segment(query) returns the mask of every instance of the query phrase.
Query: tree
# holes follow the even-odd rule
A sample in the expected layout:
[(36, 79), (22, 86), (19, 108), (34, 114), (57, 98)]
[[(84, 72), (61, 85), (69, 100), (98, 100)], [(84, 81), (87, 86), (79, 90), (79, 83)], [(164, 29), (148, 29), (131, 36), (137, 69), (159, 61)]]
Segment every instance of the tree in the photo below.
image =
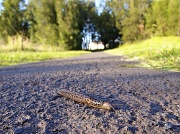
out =
[(33, 40), (42, 44), (46, 44), (59, 46), (62, 49), (80, 49), (82, 36), (80, 34), (85, 24), (86, 20), (88, 17), (92, 12), (88, 10), (90, 6), (85, 2), (78, 1), (56, 0), (47, 1), (45, 0), (31, 0), (28, 7), (27, 6), (27, 11), (30, 19), (29, 20), (30, 25), (31, 39), (33, 36)]
[(145, 28), (146, 36), (149, 37), (150, 37), (155, 33), (156, 29), (156, 23), (155, 25), (156, 21), (156, 18), (154, 14), (153, 13), (153, 2), (151, 1), (150, 0), (147, 11), (145, 15), (145, 21), (146, 19)]
[(168, 20), (167, 22), (168, 18), (167, 10), (168, 8), (169, 0), (161, 0), (157, 1), (154, 1), (153, 10), (153, 14), (154, 14), (156, 21), (155, 19), (155, 24), (157, 29), (156, 31), (156, 35), (158, 35), (163, 36), (168, 35)]
[(30, 30), (32, 33), (35, 41), (45, 45), (58, 45), (58, 40), (59, 36), (58, 35), (57, 22), (57, 18), (55, 8), (55, 3), (53, 0), (49, 1), (43, 0), (31, 0), (29, 4), (28, 10), (30, 21)]
[(100, 40), (101, 39), (103, 43), (103, 44), (107, 44), (109, 41), (113, 41), (122, 35), (119, 35), (119, 31), (116, 27), (116, 25), (115, 18), (113, 14), (111, 14), (109, 10), (104, 10), (100, 15), (100, 17), (99, 15), (96, 23), (97, 27), (97, 29), (98, 31), (101, 36)]
[(61, 40), (60, 41), (61, 44), (64, 44), (66, 50), (67, 49), (75, 49), (80, 48), (80, 41), (79, 39), (81, 38), (80, 33), (81, 32), (80, 29), (82, 25), (80, 22), (80, 19), (83, 23), (83, 19), (81, 15), (80, 17), (81, 12), (79, 11), (80, 9), (80, 2), (78, 1), (70, 1), (66, 2), (66, 0), (64, 3), (60, 2), (62, 3), (57, 2), (60, 3), (55, 5), (57, 5), (61, 4), (62, 10), (62, 11), (60, 11), (61, 9), (58, 8), (59, 6), (56, 7), (59, 18), (58, 16), (58, 24), (60, 36)]
[(13, 37), (13, 44), (15, 39), (14, 37), (17, 35), (20, 35), (22, 39), (21, 45), (23, 51), (23, 39), (27, 34), (28, 26), (27, 21), (26, 21), (24, 16), (25, 12), (24, 8), (25, 4), (23, 0), (16, 0), (10, 1), (12, 0), (7, 0), (2, 3), (4, 8), (1, 13), (1, 20), (2, 36), (5, 38), (3, 39), (7, 39), (7, 36), (9, 36)]
[(147, 9), (145, 8), (149, 5), (148, 4), (147, 0), (123, 0), (125, 1), (114, 0), (109, 3), (109, 7), (111, 8), (112, 12), (115, 16), (116, 20), (116, 25), (118, 29), (123, 36), (123, 40), (126, 41), (134, 41), (145, 38), (144, 37), (145, 25), (145, 19), (144, 15), (145, 15)]
[(180, 19), (180, 1), (176, 0), (159, 0), (157, 1), (153, 1), (152, 5), (150, 9), (146, 15), (146, 28), (148, 33), (152, 35), (159, 36), (165, 36), (178, 35), (179, 31)]
[(122, 29), (123, 35), (123, 39), (129, 41), (134, 41), (138, 39), (138, 36), (139, 30), (138, 26), (140, 22), (139, 23), (139, 19), (138, 8), (136, 4), (135, 6), (135, 2), (131, 0), (129, 4), (128, 2), (128, 7), (123, 7), (127, 9), (123, 9), (128, 11), (126, 11), (127, 13), (127, 15), (122, 22)]
[(180, 1), (178, 0), (170, 0), (168, 6), (167, 12), (168, 16), (168, 22), (167, 20), (168, 26), (168, 35), (175, 35), (175, 36), (179, 34), (180, 30), (179, 32), (180, 18)]

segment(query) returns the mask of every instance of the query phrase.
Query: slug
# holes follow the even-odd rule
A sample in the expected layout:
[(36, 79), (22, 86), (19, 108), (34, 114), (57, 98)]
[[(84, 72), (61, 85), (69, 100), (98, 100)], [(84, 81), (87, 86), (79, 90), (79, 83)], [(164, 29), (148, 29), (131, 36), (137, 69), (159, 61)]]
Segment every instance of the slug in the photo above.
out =
[(56, 93), (66, 98), (68, 98), (76, 102), (84, 104), (91, 106), (95, 108), (105, 109), (107, 110), (114, 109), (110, 103), (109, 102), (105, 102), (91, 98), (91, 97), (81, 94), (69, 91), (63, 90), (61, 90)]

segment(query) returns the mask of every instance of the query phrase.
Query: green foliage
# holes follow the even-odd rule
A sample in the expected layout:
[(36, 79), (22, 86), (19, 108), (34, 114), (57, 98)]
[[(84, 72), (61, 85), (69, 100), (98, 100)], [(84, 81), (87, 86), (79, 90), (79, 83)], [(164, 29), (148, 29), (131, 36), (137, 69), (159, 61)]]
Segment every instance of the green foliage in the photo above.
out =
[(153, 15), (155, 16), (154, 19), (155, 17), (156, 32), (157, 35), (161, 35), (163, 36), (167, 35), (168, 21), (167, 23), (168, 17), (167, 10), (168, 8), (169, 0), (162, 0), (158, 1), (155, 1), (153, 7)]
[(116, 20), (116, 26), (119, 30), (120, 32), (123, 36), (123, 40), (126, 42), (132, 42), (138, 40), (142, 40), (152, 36), (173, 36), (171, 35), (179, 36), (180, 34), (180, 1), (178, 0), (152, 0), (154, 1), (148, 0), (122, 0), (124, 1), (116, 0), (111, 0), (113, 1), (108, 1), (108, 5), (112, 11), (112, 12), (115, 16)]
[(97, 31), (100, 33), (101, 37), (101, 41), (105, 44), (109, 43), (108, 42), (108, 41), (113, 40), (115, 40), (119, 35), (120, 37), (119, 32), (120, 31), (116, 28), (115, 23), (115, 19), (113, 15), (112, 16), (108, 10), (104, 10), (100, 15), (101, 16), (98, 16), (95, 23), (97, 27)]
[[(21, 43), (21, 47), (22, 51), (24, 47), (23, 45), (23, 41), (24, 37), (28, 35), (28, 25), (26, 19), (24, 15), (25, 14), (25, 10), (23, 9), (25, 6), (25, 4), (23, 0), (12, 0), (14, 1), (8, 0), (6, 0), (2, 3), (4, 8), (1, 12), (1, 16), (0, 29), (1, 29), (0, 36), (2, 41), (3, 39), (6, 43), (8, 40), (8, 38), (9, 36), (14, 38), (15, 41), (15, 36), (19, 36), (20, 35), (22, 39)], [(15, 42), (14, 40), (13, 44)]]
[(146, 15), (146, 21), (147, 21), (146, 25), (146, 29), (147, 33), (151, 36), (155, 35), (156, 36), (165, 36), (180, 35), (180, 24), (179, 26), (180, 18), (180, 1), (178, 0), (157, 0), (159, 1), (155, 1), (152, 3), (152, 7), (149, 9), (147, 14)]
[(25, 11), (21, 10), (20, 9), (20, 4), (23, 8), (24, 4), (24, 1), (22, 0), (5, 0), (3, 3), (4, 10), (1, 11), (1, 23), (0, 21), (1, 27), (1, 36), (6, 38), (3, 39), (7, 39), (7, 36), (15, 36), (16, 34), (20, 34), (26, 30), (27, 30), (26, 23), (24, 19), (23, 12)]
[(22, 63), (37, 62), (47, 60), (54, 59), (65, 58), (81, 55), (86, 53), (88, 52), (82, 51), (66, 51), (60, 52), (54, 51), (46, 52), (42, 52), (26, 51), (16, 51), (10, 52), (6, 51), (8, 52), (1, 52), (0, 55), (0, 66), (5, 66), (14, 65)]
[(172, 48), (174, 49), (166, 50), (166, 49), (161, 52), (160, 54), (155, 57), (158, 61), (159, 60), (161, 65), (165, 67), (170, 67), (174, 66), (179, 69), (180, 69), (180, 57), (179, 53), (180, 49), (176, 49)]
[(125, 44), (117, 49), (112, 50), (108, 50), (107, 52), (112, 54), (121, 55), (125, 55), (133, 59), (140, 59), (143, 65), (150, 65), (151, 67), (164, 69), (173, 70), (180, 70), (180, 39), (179, 37), (175, 37), (171, 36), (173, 37), (154, 37), (151, 39), (146, 40), (144, 41), (138, 42), (131, 44)]
[(180, 1), (178, 0), (170, 0), (169, 3), (167, 12), (168, 16), (168, 35), (172, 35), (176, 36), (179, 35), (180, 37)]
[(115, 0), (110, 3), (109, 4), (109, 5), (113, 12), (115, 16), (116, 20), (116, 25), (120, 32), (123, 36), (123, 40), (126, 41), (131, 41), (131, 42), (136, 40), (143, 39), (144, 33), (145, 18), (144, 15), (146, 11), (146, 7), (148, 4), (146, 0), (125, 0), (123, 1)]
[(93, 10), (94, 6), (91, 3), (78, 1), (54, 0), (50, 1), (44, 0), (31, 0), (27, 9), (30, 20), (30, 27), (31, 37), (34, 42), (43, 44), (44, 45), (53, 45), (58, 46), (65, 50), (74, 49), (80, 49), (81, 47), (81, 33), (84, 26), (88, 17), (93, 18), (95, 11)]
[[(30, 27), (31, 33), (33, 35), (34, 41), (38, 41), (37, 42), (45, 45), (49, 44), (50, 45), (55, 45), (57, 44), (58, 34), (57, 35), (56, 17), (57, 17), (55, 13), (54, 12), (54, 1), (50, 1), (40, 0), (37, 1), (31, 0), (29, 5), (31, 6), (27, 8), (29, 9), (28, 10), (31, 20), (30, 20), (32, 27)], [(35, 24), (33, 22), (34, 20)]]
[(91, 21), (96, 31), (101, 34), (101, 39), (104, 44), (111, 40), (115, 40), (118, 36), (122, 37), (124, 42), (132, 42), (145, 39), (149, 37), (156, 36), (180, 36), (180, 0), (106, 0), (106, 5), (102, 13), (99, 15), (95, 6), (95, 2), (90, 1), (86, 0), (85, 1), (79, 0), (29, 0), (29, 2), (26, 6), (25, 0), (4, 0), (2, 3), (4, 9), (0, 11), (0, 39), (2, 43), (7, 43), (9, 37), (13, 39), (13, 44), (15, 44), (17, 36), (22, 38), (21, 44), (21, 48), (24, 49), (25, 47), (23, 43), (25, 39), (31, 41), (32, 44), (41, 44), (45, 46), (57, 46), (61, 48), (61, 50), (72, 50), (81, 48), (82, 38), (81, 34), (85, 25), (86, 25), (88, 18)]
[(52, 45), (61, 47), (61, 50), (77, 49), (81, 49), (81, 43), (82, 37), (81, 33), (86, 22), (88, 18), (94, 19), (97, 15), (95, 12), (95, 6), (93, 2), (85, 2), (77, 0), (78, 1), (60, 0), (62, 1), (56, 0), (49, 0), (51, 1), (43, 0), (29, 0), (28, 6), (27, 4), (26, 6), (23, 0), (18, 0), (10, 1), (12, 0), (7, 0), (3, 2), (3, 6), (4, 10), (1, 11), (0, 18), (0, 31), (1, 29), (0, 35), (0, 39), (6, 40), (10, 37), (22, 35), (22, 49), (23, 47), (23, 39), (28, 38), (32, 43), (41, 44), (47, 46)]

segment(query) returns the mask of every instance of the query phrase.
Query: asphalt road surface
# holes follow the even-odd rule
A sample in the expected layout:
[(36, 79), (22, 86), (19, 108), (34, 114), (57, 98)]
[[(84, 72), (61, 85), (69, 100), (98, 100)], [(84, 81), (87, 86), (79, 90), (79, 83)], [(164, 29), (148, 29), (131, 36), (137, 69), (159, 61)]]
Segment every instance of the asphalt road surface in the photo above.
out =
[[(116, 134), (125, 133), (130, 134), (141, 133), (148, 134), (157, 133), (180, 134), (180, 73), (178, 72), (161, 71), (143, 68), (134, 68), (126, 67), (126, 65), (135, 64), (133, 61), (129, 62), (125, 59), (123, 57), (110, 55), (103, 52), (95, 52), (92, 53), (72, 58), (55, 60), (0, 68), (0, 133), (19, 134), (23, 133), (28, 134), (32, 133), (45, 134), (57, 133), (58, 134)], [(80, 104), (66, 98), (62, 97), (56, 93), (60, 90), (66, 90), (84, 94), (100, 100), (107, 101), (113, 105), (115, 109), (109, 111), (101, 109), (97, 109), (86, 105)]]

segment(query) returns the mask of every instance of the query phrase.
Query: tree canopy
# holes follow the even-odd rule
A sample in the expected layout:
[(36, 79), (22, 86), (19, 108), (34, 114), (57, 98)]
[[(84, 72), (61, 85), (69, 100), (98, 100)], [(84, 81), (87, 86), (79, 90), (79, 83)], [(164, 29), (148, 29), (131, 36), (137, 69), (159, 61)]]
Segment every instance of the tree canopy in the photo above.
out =
[[(26, 37), (30, 42), (45, 45), (51, 45), (58, 46), (63, 49), (81, 49), (82, 39), (83, 35), (82, 33), (88, 22), (89, 19), (92, 24), (94, 32), (99, 33), (100, 35), (99, 39), (105, 44), (111, 40), (113, 41), (118, 38), (124, 41), (131, 41), (142, 40), (149, 37), (154, 36), (180, 36), (180, 0), (111, 0), (107, 0), (103, 10), (100, 15), (94, 1), (83, 0), (31, 0), (27, 3), (23, 0), (5, 0), (1, 3), (3, 7), (0, 12), (0, 40), (4, 40), (6, 42), (8, 37), (22, 36), (22, 42)], [(96, 38), (93, 35), (92, 38)], [(23, 50), (23, 43), (22, 48)]]

